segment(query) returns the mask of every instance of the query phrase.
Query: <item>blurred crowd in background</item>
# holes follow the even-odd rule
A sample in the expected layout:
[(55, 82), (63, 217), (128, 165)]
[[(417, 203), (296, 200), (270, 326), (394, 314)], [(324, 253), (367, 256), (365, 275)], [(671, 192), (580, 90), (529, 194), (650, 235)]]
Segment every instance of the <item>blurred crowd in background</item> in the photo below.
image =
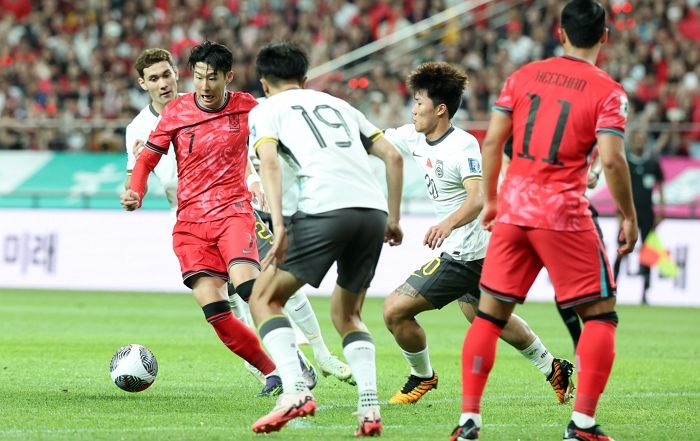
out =
[[(236, 75), (230, 89), (262, 94), (255, 72), (254, 60), (257, 49), (267, 42), (284, 39), (296, 41), (307, 49), (312, 66), (317, 66), (458, 4), (460, 0), (133, 0), (0, 0), (0, 149), (91, 151), (123, 151), (124, 126), (148, 101), (148, 96), (137, 84), (132, 62), (144, 47), (164, 47), (173, 53), (180, 72), (180, 91), (191, 91), (191, 74), (186, 64), (190, 48), (207, 38), (227, 45), (234, 53)], [(630, 124), (648, 132), (648, 150), (658, 154), (700, 157), (700, 0), (602, 0), (609, 13), (610, 40), (601, 55), (599, 66), (624, 85), (631, 102)], [(556, 0), (514, 1), (506, 19), (495, 23), (484, 17), (465, 29), (445, 23), (439, 27), (440, 40), (388, 64), (379, 53), (374, 56), (374, 67), (360, 78), (348, 78), (340, 72), (327, 75), (313, 85), (353, 103), (381, 128), (409, 123), (412, 99), (403, 82), (408, 72), (418, 64), (430, 60), (442, 60), (462, 66), (470, 75), (470, 85), (454, 123), (469, 129), (471, 124), (485, 121), (506, 77), (521, 64), (560, 53), (556, 24), (562, 3)], [(478, 9), (482, 14), (498, 2), (490, 2)]]

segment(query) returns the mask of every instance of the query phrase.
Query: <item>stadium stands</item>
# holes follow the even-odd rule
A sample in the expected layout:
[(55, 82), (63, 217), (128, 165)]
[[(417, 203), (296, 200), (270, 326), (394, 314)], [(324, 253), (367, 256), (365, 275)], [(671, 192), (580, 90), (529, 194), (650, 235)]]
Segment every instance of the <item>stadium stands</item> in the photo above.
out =
[[(292, 39), (306, 45), (313, 65), (318, 65), (454, 5), (458, 0), (266, 0), (261, 2), (181, 0), (120, 1), (100, 2), (55, 0), (39, 3), (26, 0), (0, 0), (0, 110), (0, 149), (121, 151), (124, 125), (148, 100), (135, 82), (131, 62), (144, 47), (167, 47), (179, 62), (182, 81), (181, 90), (191, 90), (186, 62), (190, 46), (206, 38), (222, 42), (233, 48), (237, 67), (233, 87), (261, 95), (252, 60), (260, 45), (273, 39)], [(611, 41), (602, 54), (600, 65), (624, 85), (632, 101), (632, 123), (649, 126), (653, 148), (662, 154), (700, 156), (700, 2), (693, 0), (605, 0), (610, 14)], [(402, 82), (407, 71), (425, 59), (441, 59), (464, 66), (471, 75), (471, 89), (463, 104), (462, 120), (484, 121), (505, 77), (522, 63), (556, 54), (557, 42), (556, 33), (557, 1), (530, 0), (511, 8), (504, 25), (482, 18), (463, 32), (448, 25), (442, 26), (440, 47), (432, 45), (388, 65), (377, 60), (376, 67), (361, 78), (347, 78), (339, 71), (323, 88), (350, 101), (369, 114), (378, 126), (394, 126), (409, 120), (410, 98)]]

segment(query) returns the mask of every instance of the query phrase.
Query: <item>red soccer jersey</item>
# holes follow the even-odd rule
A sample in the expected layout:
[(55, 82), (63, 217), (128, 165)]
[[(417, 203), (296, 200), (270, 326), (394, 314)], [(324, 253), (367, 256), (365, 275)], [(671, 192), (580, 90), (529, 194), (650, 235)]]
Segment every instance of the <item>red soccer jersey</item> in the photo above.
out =
[(194, 222), (206, 222), (227, 217), (239, 212), (252, 212), (251, 195), (247, 188), (245, 177), (247, 163), (248, 113), (257, 103), (254, 97), (246, 93), (227, 92), (227, 102), (221, 110), (213, 111), (200, 106), (196, 101), (194, 93), (185, 94), (170, 102), (163, 110), (156, 128), (151, 132), (146, 147), (157, 153), (166, 154), (171, 141), (175, 149), (178, 172), (178, 202), (177, 217), (179, 221)]
[(513, 126), (513, 148), (512, 161), (500, 189), (497, 221), (521, 226), (564, 231), (580, 231), (594, 228), (588, 203), (584, 196), (587, 174), (597, 135), (608, 133), (623, 136), (626, 122), (627, 98), (621, 86), (600, 69), (584, 60), (563, 56), (527, 64), (511, 75), (506, 82), (493, 109), (511, 114)]

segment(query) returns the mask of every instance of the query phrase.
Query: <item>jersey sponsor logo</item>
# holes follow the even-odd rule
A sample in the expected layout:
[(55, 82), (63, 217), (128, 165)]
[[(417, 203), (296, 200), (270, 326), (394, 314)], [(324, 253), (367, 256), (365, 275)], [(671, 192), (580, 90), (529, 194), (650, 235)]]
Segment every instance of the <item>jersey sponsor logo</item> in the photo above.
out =
[(442, 178), (443, 176), (443, 161), (441, 160), (436, 160), (435, 173), (438, 178)]
[(240, 130), (240, 121), (239, 116), (238, 114), (228, 115), (229, 123), (229, 130), (235, 132), (239, 132)]
[(470, 173), (477, 174), (483, 173), (482, 172), (481, 167), (479, 161), (476, 159), (472, 158), (468, 158), (468, 162)]

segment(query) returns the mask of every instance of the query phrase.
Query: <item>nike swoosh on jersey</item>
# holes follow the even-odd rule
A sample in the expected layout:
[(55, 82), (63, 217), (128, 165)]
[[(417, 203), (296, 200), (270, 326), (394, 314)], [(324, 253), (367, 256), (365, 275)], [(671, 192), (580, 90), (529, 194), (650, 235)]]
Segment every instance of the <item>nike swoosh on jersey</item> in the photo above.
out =
[(412, 155), (416, 157), (424, 157), (421, 155), (419, 155), (414, 152), (412, 152)]

